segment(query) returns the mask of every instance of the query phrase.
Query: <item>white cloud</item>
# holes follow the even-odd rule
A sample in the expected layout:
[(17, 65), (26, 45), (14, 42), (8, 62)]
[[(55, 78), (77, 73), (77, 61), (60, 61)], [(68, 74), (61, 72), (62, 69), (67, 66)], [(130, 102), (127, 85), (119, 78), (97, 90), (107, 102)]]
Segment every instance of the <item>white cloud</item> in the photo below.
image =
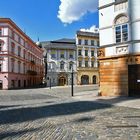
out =
[(77, 21), (88, 12), (91, 12), (92, 13), (96, 11), (98, 6), (98, 0), (60, 0), (61, 4), (60, 3), (58, 14), (57, 16), (61, 21), (62, 22), (67, 24), (68, 22), (69, 24), (75, 21)]
[(83, 29), (83, 28), (79, 30), (81, 31), (88, 32), (99, 33), (99, 28), (98, 28), (94, 25), (92, 26), (88, 29)]

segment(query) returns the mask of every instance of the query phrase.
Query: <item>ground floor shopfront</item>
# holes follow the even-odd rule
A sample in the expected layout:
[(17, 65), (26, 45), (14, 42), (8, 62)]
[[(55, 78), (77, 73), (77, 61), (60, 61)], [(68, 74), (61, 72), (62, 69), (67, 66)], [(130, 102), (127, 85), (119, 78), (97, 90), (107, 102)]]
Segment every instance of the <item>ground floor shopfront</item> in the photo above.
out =
[(99, 70), (100, 80), (100, 94), (103, 96), (140, 96), (140, 55), (136, 54), (138, 55), (125, 55), (113, 57), (108, 57), (100, 58), (100, 66)]

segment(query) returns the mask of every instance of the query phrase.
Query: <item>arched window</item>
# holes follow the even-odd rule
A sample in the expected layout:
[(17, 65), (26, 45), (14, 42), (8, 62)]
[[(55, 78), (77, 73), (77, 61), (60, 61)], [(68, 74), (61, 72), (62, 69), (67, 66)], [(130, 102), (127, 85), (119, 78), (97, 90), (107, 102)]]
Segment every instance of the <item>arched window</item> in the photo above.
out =
[(129, 31), (128, 27), (129, 29), (128, 24), (128, 17), (125, 15), (120, 15), (116, 17), (114, 21), (115, 27), (115, 39), (116, 43), (118, 43), (128, 41), (128, 29)]
[(95, 74), (93, 77), (93, 84), (96, 84), (97, 83), (97, 79)]

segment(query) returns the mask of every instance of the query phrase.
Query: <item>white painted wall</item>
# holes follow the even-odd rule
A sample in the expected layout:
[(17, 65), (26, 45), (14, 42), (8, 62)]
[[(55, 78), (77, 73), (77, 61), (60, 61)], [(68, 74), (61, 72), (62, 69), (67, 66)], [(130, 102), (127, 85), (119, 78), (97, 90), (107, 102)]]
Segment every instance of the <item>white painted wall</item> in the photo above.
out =
[(99, 7), (109, 4), (115, 1), (116, 0), (99, 0)]

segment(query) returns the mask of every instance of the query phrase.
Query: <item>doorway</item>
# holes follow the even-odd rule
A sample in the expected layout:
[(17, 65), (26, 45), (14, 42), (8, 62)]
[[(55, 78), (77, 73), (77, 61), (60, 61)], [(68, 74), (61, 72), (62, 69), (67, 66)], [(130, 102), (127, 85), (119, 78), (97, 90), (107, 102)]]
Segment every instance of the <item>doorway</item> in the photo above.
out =
[(128, 65), (128, 82), (129, 96), (136, 96), (140, 97), (140, 65)]
[(59, 80), (59, 86), (63, 86), (66, 85), (66, 78), (64, 77), (60, 77)]

